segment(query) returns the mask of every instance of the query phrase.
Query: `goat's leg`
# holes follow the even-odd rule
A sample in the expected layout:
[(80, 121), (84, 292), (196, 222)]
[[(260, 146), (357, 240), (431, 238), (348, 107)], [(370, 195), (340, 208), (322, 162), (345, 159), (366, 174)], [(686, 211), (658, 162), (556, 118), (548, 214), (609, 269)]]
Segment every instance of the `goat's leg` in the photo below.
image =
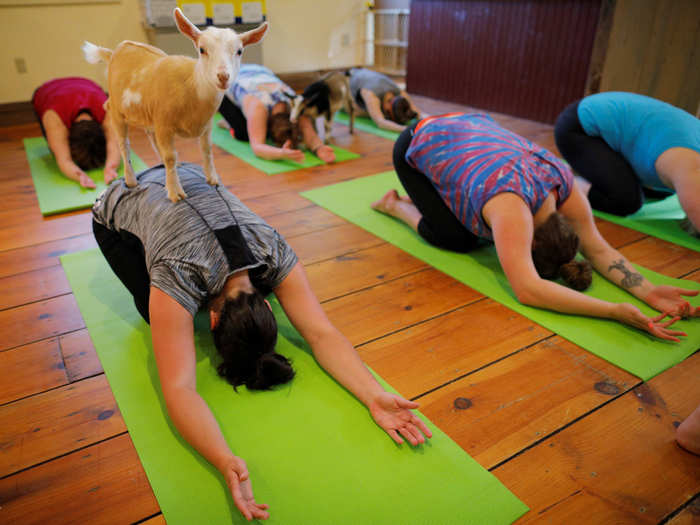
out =
[(204, 167), (207, 183), (214, 186), (221, 184), (221, 181), (219, 176), (215, 169), (211, 149), (211, 122), (210, 125), (200, 137), (200, 148), (202, 152), (204, 160)]
[(130, 155), (130, 150), (128, 136), (128, 126), (125, 121), (117, 116), (116, 112), (111, 114), (111, 119), (112, 128), (116, 134), (118, 145), (123, 161), (124, 166), (125, 182), (128, 187), (134, 187), (138, 185), (138, 182), (135, 176), (131, 162)]
[(161, 164), (164, 160), (160, 157), (160, 153), (156, 145), (154, 131), (150, 129), (144, 129), (145, 132), (153, 149), (161, 160)]
[(324, 143), (327, 144), (331, 144), (332, 142), (331, 131), (331, 122), (330, 117), (327, 113), (323, 118), (324, 124)]
[(348, 98), (346, 102), (347, 110), (349, 117), (349, 124), (350, 134), (354, 134), (354, 106), (351, 98)]
[(172, 202), (176, 202), (181, 199), (188, 197), (181, 185), (176, 169), (176, 152), (174, 148), (174, 134), (157, 129), (155, 131), (155, 137), (160, 156), (165, 166), (166, 172), (166, 189), (168, 197)]

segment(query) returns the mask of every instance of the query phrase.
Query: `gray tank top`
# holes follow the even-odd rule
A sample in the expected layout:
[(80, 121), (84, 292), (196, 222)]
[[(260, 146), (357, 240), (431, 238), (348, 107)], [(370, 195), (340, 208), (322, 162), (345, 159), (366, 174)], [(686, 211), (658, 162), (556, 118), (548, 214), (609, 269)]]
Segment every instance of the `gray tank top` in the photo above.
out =
[(400, 90), (396, 84), (387, 76), (371, 70), (362, 68), (355, 68), (350, 71), (350, 88), (353, 98), (361, 109), (366, 110), (366, 106), (360, 94), (360, 89), (367, 89), (374, 93), (381, 101), (385, 93), (390, 92), (396, 95), (400, 95)]

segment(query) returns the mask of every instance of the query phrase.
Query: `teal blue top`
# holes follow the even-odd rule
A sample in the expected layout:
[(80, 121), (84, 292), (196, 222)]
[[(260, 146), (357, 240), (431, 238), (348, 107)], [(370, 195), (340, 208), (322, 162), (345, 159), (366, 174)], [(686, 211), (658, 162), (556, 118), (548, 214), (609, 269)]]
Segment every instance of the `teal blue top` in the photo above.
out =
[(578, 116), (582, 127), (587, 135), (601, 137), (614, 151), (618, 152), (629, 162), (644, 186), (652, 189), (669, 191), (667, 187), (661, 182), (655, 168), (655, 162), (664, 151), (674, 147), (685, 147), (700, 153), (700, 120), (683, 110), (664, 102), (638, 94), (622, 92), (605, 92), (585, 97), (578, 106)]

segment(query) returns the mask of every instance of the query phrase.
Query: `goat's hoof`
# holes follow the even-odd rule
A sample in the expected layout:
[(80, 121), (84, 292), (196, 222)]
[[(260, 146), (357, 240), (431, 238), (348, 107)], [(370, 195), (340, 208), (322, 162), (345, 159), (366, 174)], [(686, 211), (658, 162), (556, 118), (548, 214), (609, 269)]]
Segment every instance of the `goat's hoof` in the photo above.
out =
[(211, 175), (213, 176), (208, 176), (206, 180), (209, 185), (216, 186), (220, 185), (221, 183), (220, 179), (218, 175)]
[(177, 185), (180, 187), (174, 189), (168, 188), (167, 192), (169, 201), (170, 199), (174, 203), (178, 202), (179, 200), (187, 198), (187, 194), (184, 191), (181, 186)]

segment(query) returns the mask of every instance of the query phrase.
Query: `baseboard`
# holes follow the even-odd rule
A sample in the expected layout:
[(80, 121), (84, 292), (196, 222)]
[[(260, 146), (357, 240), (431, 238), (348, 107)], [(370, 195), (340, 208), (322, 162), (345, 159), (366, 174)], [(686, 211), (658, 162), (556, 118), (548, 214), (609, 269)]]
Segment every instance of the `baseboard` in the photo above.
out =
[(0, 126), (5, 127), (36, 122), (36, 118), (31, 101), (24, 102), (17, 102), (0, 104)]

